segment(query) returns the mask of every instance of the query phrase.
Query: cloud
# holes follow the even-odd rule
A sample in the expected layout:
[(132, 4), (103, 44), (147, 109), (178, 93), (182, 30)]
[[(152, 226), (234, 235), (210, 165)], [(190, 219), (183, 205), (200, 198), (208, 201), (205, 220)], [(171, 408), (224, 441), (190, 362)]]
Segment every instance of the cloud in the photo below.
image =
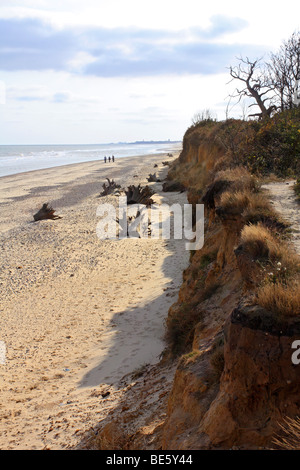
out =
[(209, 28), (207, 28), (205, 35), (208, 38), (214, 38), (222, 36), (225, 34), (229, 33), (229, 34), (241, 31), (243, 29), (248, 26), (248, 22), (244, 19), (237, 17), (229, 17), (221, 15), (213, 15), (211, 18), (211, 24)]
[(23, 95), (25, 96), (19, 96), (15, 97), (15, 99), (16, 101), (25, 102), (42, 101), (45, 101), (45, 98), (40, 96), (29, 96)]
[(69, 101), (70, 99), (70, 94), (67, 92), (58, 92), (53, 95), (52, 101), (56, 103), (64, 103)]
[(63, 91), (59, 91), (55, 93), (51, 93), (46, 86), (26, 88), (24, 86), (20, 88), (13, 87), (9, 87), (8, 91), (10, 99), (20, 102), (31, 102), (40, 101), (56, 103), (62, 103), (69, 102), (71, 97), (70, 93)]
[(66, 61), (76, 53), (77, 44), (73, 33), (68, 31), (59, 31), (55, 30), (48, 24), (36, 19), (0, 19), (0, 28), (1, 32), (0, 41), (0, 68), (3, 70), (43, 70), (47, 69), (60, 70), (64, 70)]
[[(211, 24), (206, 28), (193, 28), (177, 31), (131, 28), (71, 28), (59, 30), (37, 19), (0, 19), (0, 28), (2, 32), (0, 40), (0, 69), (5, 70), (60, 70), (103, 77), (123, 77), (194, 74), (211, 74), (221, 72), (229, 65), (233, 58), (241, 53), (241, 47), (249, 55), (261, 55), (261, 49), (255, 46), (230, 44), (219, 41), (225, 34), (237, 32), (246, 27), (248, 22), (239, 18), (227, 17), (216, 15), (211, 18)], [(57, 101), (66, 99), (58, 96)]]

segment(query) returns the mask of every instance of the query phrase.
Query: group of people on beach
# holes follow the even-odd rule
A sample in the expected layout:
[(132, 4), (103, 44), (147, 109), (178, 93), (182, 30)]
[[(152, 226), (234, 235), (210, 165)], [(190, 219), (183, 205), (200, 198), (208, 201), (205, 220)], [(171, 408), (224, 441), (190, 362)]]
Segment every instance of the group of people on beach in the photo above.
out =
[(108, 159), (107, 159), (106, 155), (105, 157), (104, 155), (104, 163), (106, 163), (107, 161), (108, 160), (108, 162), (110, 162), (112, 161), (113, 163), (115, 160), (115, 158), (113, 154), (111, 158), (109, 155)]

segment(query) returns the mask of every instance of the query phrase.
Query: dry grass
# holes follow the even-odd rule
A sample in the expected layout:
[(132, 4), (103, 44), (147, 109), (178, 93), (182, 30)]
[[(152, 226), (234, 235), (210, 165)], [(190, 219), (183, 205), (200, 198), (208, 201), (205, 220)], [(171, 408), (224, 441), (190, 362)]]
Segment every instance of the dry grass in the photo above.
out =
[(278, 213), (276, 213), (265, 193), (257, 189), (252, 191), (248, 193), (248, 204), (243, 211), (242, 215), (246, 223), (254, 223), (262, 222), (270, 227), (272, 227), (277, 230), (284, 232), (289, 226), (288, 222), (283, 219)]
[(267, 215), (268, 214), (269, 215), (273, 213), (273, 211), (270, 203), (267, 199), (262, 193), (258, 192), (254, 193), (251, 193), (248, 197), (249, 201), (248, 205), (247, 210), (248, 211), (252, 213), (263, 213)]
[(234, 191), (239, 191), (243, 190), (252, 191), (259, 191), (259, 184), (257, 178), (250, 174), (246, 168), (241, 166), (237, 166), (237, 167), (220, 171), (216, 174), (215, 179), (222, 180), (226, 180), (231, 182), (231, 186)]
[(190, 191), (198, 192), (200, 195), (208, 183), (208, 176), (202, 164), (193, 162), (187, 163), (181, 163), (177, 160), (171, 167), (168, 173), (167, 180), (179, 183), (186, 187)]
[(202, 164), (196, 164), (198, 165), (194, 165), (190, 172), (189, 179), (190, 180), (186, 181), (189, 185), (190, 189), (194, 189), (200, 193), (204, 190), (207, 185), (209, 180), (209, 176), (206, 171), (205, 172)]
[(228, 212), (232, 212), (233, 210), (241, 214), (248, 207), (250, 202), (251, 194), (248, 190), (237, 191), (228, 190), (222, 194), (220, 198), (219, 207), (221, 207), (223, 211)]
[(180, 305), (179, 307), (170, 309), (166, 322), (166, 333), (165, 338), (170, 347), (171, 352), (174, 356), (186, 352), (191, 346), (193, 339), (195, 326), (201, 321), (202, 316), (202, 312), (199, 311), (196, 304), (185, 302)]
[(127, 437), (124, 432), (123, 428), (114, 421), (110, 421), (105, 425), (95, 438), (94, 444), (98, 450), (126, 450)]
[(247, 225), (242, 229), (240, 240), (242, 249), (251, 255), (254, 261), (260, 261), (264, 278), (262, 284), (257, 288), (256, 302), (267, 310), (272, 312), (278, 317), (291, 317), (300, 315), (300, 293), (299, 270), (299, 257), (289, 247), (285, 242), (275, 237), (271, 231), (260, 223), (256, 225)]
[(182, 163), (178, 161), (180, 160), (175, 160), (171, 165), (171, 166), (168, 173), (167, 179), (170, 180), (175, 181), (179, 181), (187, 175), (189, 174), (189, 171), (191, 167), (191, 163)]
[(300, 260), (298, 255), (292, 251), (287, 243), (273, 235), (272, 231), (260, 223), (253, 225), (246, 225), (242, 230), (240, 238), (240, 246), (256, 260), (264, 260), (269, 264), (264, 266), (266, 270), (271, 271), (273, 281), (286, 279), (299, 273), (300, 267)]
[(254, 261), (260, 265), (262, 274), (260, 291), (260, 301), (265, 296), (269, 297), (275, 285), (282, 286), (281, 290), (277, 287), (278, 292), (285, 292), (284, 287), (288, 285), (292, 279), (298, 279), (300, 271), (300, 258), (289, 246), (285, 241), (275, 236), (272, 231), (262, 224), (245, 225), (241, 233), (239, 248), (250, 255)]
[(275, 258), (277, 253), (279, 249), (279, 245), (269, 230), (261, 224), (254, 225), (250, 224), (245, 226), (242, 230), (240, 240), (241, 246), (242, 244), (244, 250), (250, 254), (254, 259), (267, 258), (271, 259)]
[[(281, 270), (285, 268), (286, 273), (286, 277), (295, 277), (296, 279), (300, 271), (300, 259), (298, 254), (292, 250), (290, 248), (288, 244), (281, 240), (277, 245), (277, 250), (276, 254), (277, 258), (281, 264)], [(277, 267), (278, 271), (280, 269)]]
[(263, 222), (268, 226), (283, 231), (289, 226), (285, 221), (279, 220), (279, 216), (275, 212), (269, 200), (261, 190), (260, 185), (260, 181), (245, 168), (241, 166), (221, 171), (215, 174), (215, 181), (227, 181), (229, 184), (218, 197), (219, 199), (217, 205), (221, 213), (240, 214), (246, 223), (254, 223)]
[(217, 205), (219, 210), (219, 214), (230, 214), (241, 215), (246, 223), (256, 224), (262, 222), (267, 226), (283, 233), (288, 229), (289, 224), (278, 215), (274, 210), (270, 202), (260, 187), (260, 182), (255, 176), (251, 175), (246, 168), (239, 166), (234, 168), (218, 172), (215, 177), (215, 181), (227, 181), (229, 186), (225, 187), (218, 197), (218, 201)]
[(281, 430), (281, 431), (278, 435), (273, 441), (277, 448), (284, 450), (300, 450), (300, 417), (292, 418), (286, 417), (284, 422), (279, 425)]
[(223, 211), (229, 211), (229, 212), (233, 210), (238, 212), (246, 219), (265, 216), (274, 216), (270, 203), (268, 201), (262, 193), (255, 191), (248, 187), (239, 190), (235, 190), (234, 187), (231, 187), (223, 193), (220, 198), (219, 205)]
[(300, 283), (296, 279), (287, 283), (278, 282), (274, 283), (268, 283), (260, 287), (257, 292), (257, 303), (267, 310), (273, 312), (275, 315), (283, 317), (291, 317), (300, 315)]

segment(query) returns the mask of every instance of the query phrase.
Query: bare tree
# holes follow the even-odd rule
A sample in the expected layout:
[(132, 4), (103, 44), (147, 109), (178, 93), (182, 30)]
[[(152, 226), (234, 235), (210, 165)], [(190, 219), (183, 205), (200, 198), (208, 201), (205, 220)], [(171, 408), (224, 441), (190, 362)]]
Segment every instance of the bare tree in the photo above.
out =
[(269, 82), (274, 88), (279, 102), (280, 110), (289, 109), (295, 107), (296, 105), (293, 101), (293, 95), (297, 90), (298, 84), (298, 80), (300, 80), (300, 31), (293, 33), (291, 37), (286, 42), (285, 40), (276, 54), (271, 53), (270, 57), (270, 61), (267, 65), (268, 70)]
[(209, 109), (205, 109), (194, 114), (193, 118), (192, 119), (192, 125), (196, 125), (202, 122), (211, 122), (216, 121), (216, 117), (214, 113)]
[(236, 88), (233, 94), (230, 95), (231, 98), (238, 98), (239, 103), (243, 97), (253, 98), (254, 102), (249, 105), (249, 108), (255, 106), (259, 108), (260, 112), (249, 114), (249, 117), (257, 117), (261, 118), (270, 117), (277, 108), (274, 102), (274, 93), (275, 84), (270, 84), (267, 79), (265, 70), (261, 66), (261, 59), (257, 59), (251, 62), (248, 57), (244, 58), (240, 57), (238, 65), (234, 67), (230, 66), (230, 74), (232, 78), (231, 83), (234, 79), (242, 82), (242, 88)]

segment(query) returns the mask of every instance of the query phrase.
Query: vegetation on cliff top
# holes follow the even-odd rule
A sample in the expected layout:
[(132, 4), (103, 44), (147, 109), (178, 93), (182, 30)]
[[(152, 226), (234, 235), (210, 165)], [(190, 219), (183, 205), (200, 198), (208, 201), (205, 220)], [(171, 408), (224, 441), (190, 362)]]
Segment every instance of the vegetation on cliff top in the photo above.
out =
[[(206, 237), (213, 226), (223, 226), (223, 238), (230, 227), (236, 227), (237, 235), (231, 250), (237, 260), (239, 256), (248, 257), (251, 261), (248, 270), (242, 273), (242, 280), (248, 288), (247, 294), (254, 296), (256, 302), (276, 315), (299, 315), (299, 260), (287, 247), (289, 225), (274, 211), (260, 185), (267, 178), (300, 178), (300, 107), (284, 111), (260, 121), (247, 121), (231, 119), (219, 122), (209, 116), (192, 125), (185, 133), (182, 152), (171, 167), (168, 175), (169, 179), (185, 186), (188, 190), (188, 199), (191, 204), (205, 203), (207, 221), (206, 228)], [(170, 309), (167, 321), (167, 339), (174, 354), (186, 352), (192, 347), (195, 329), (201, 324), (206, 300), (213, 297), (222, 283), (220, 275), (212, 275), (213, 272), (222, 272), (224, 265), (220, 267), (220, 247), (205, 245), (201, 253), (191, 257), (191, 264), (184, 274), (184, 285), (189, 285), (189, 292)]]

